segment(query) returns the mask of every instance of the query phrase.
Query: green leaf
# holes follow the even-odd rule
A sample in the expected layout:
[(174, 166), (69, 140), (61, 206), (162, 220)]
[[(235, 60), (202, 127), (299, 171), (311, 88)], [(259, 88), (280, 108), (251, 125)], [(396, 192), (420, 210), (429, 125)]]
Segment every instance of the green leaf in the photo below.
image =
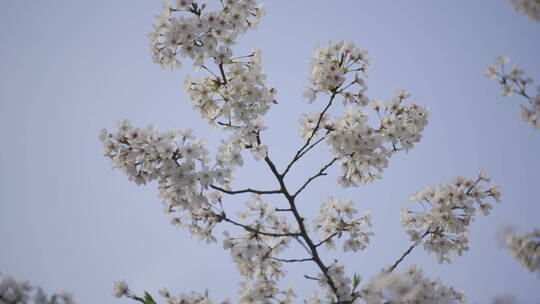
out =
[(358, 286), (360, 282), (360, 277), (359, 275), (355, 273), (353, 277), (353, 290), (355, 290)]
[(145, 304), (156, 304), (156, 303), (152, 297), (149, 293), (145, 291), (144, 294), (144, 296)]

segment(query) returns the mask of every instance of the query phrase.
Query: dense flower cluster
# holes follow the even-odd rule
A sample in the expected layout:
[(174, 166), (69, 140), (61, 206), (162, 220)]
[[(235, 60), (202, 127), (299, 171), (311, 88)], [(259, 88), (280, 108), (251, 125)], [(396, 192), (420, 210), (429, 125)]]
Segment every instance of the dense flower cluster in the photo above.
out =
[(224, 80), (213, 75), (194, 81), (190, 77), (186, 78), (184, 85), (189, 97), (194, 103), (194, 108), (200, 112), (202, 117), (208, 120), (211, 124), (225, 126), (242, 133), (247, 145), (256, 145), (254, 134), (263, 129), (261, 118), (268, 110), (274, 101), (275, 89), (266, 87), (265, 81), (266, 77), (261, 71), (260, 60), (260, 52), (254, 51), (246, 62), (239, 62), (233, 61), (222, 67)]
[(506, 247), (515, 258), (525, 267), (532, 272), (536, 272), (540, 274), (540, 229), (534, 229), (534, 230), (520, 235), (513, 233), (508, 233), (506, 237)]
[(372, 107), (378, 115), (380, 122), (379, 126), (374, 128), (368, 124), (369, 116), (368, 112), (360, 107), (355, 105), (346, 108), (343, 117), (337, 117), (333, 123), (324, 119), (324, 124), (328, 131), (325, 138), (327, 144), (331, 149), (335, 158), (340, 159), (339, 165), (343, 174), (337, 179), (343, 187), (356, 186), (360, 183), (368, 183), (381, 178), (383, 170), (388, 166), (389, 158), (398, 151), (411, 149), (421, 138), (421, 133), (427, 124), (428, 110), (416, 103), (406, 104), (404, 100), (410, 97), (409, 91), (397, 91), (396, 96), (385, 104), (379, 101), (371, 102)]
[(436, 253), (439, 264), (445, 261), (450, 262), (450, 253), (454, 252), (459, 256), (464, 251), (468, 250), (468, 227), (474, 216), (477, 211), (487, 215), (493, 207), (487, 200), (489, 196), (499, 203), (500, 193), (498, 188), (493, 182), (488, 188), (484, 188), (482, 182), (486, 183), (490, 181), (483, 169), (476, 179), (461, 177), (453, 178), (452, 183), (435, 187), (427, 186), (422, 190), (416, 193), (411, 197), (411, 201), (420, 205), (422, 209), (418, 211), (412, 211), (406, 208), (402, 208), (402, 225), (406, 228), (411, 240), (417, 244), (422, 244), (426, 251)]
[(354, 203), (350, 200), (335, 198), (331, 196), (322, 204), (320, 210), (320, 215), (314, 219), (314, 230), (319, 232), (320, 241), (324, 243), (328, 249), (335, 249), (334, 237), (340, 238), (344, 233), (348, 233), (349, 237), (343, 244), (343, 251), (356, 251), (365, 249), (369, 242), (369, 238), (373, 233), (364, 231), (366, 227), (371, 227), (371, 216), (367, 211), (360, 218), (354, 218), (354, 215), (359, 212), (354, 207)]
[(502, 89), (502, 95), (505, 97), (510, 97), (514, 94), (517, 94), (523, 97), (528, 101), (528, 105), (520, 105), (521, 109), (521, 118), (526, 122), (532, 125), (536, 129), (540, 129), (540, 84), (536, 89), (536, 95), (531, 95), (526, 91), (527, 85), (533, 82), (533, 78), (524, 76), (524, 71), (519, 69), (515, 64), (508, 72), (505, 68), (506, 63), (510, 62), (508, 57), (498, 57), (494, 63), (487, 66), (485, 73), (487, 76), (493, 79), (497, 79)]
[[(200, 5), (195, 1), (177, 0), (174, 5), (166, 2), (164, 13), (156, 18), (153, 31), (150, 35), (150, 50), (156, 63), (173, 69), (181, 66), (178, 57), (194, 59), (194, 67), (204, 69), (209, 75), (195, 81), (188, 77), (183, 83), (189, 97), (194, 103), (194, 108), (200, 112), (201, 116), (215, 126), (221, 126), (235, 132), (234, 136), (242, 141), (240, 147), (250, 148), (257, 160), (265, 157), (266, 146), (259, 144), (254, 136), (264, 129), (261, 118), (269, 109), (274, 100), (276, 89), (267, 87), (265, 83), (266, 76), (262, 73), (260, 50), (254, 50), (248, 55), (235, 57), (231, 48), (239, 34), (246, 32), (250, 28), (255, 28), (265, 11), (253, 0), (231, 0), (221, 1), (221, 9), (215, 12), (205, 13), (206, 4)], [(213, 71), (204, 63), (211, 57), (217, 68)]]
[[(368, 183), (381, 178), (383, 169), (387, 167), (389, 159), (395, 151), (411, 149), (415, 143), (421, 139), (421, 133), (427, 124), (428, 110), (414, 102), (406, 105), (405, 100), (411, 96), (407, 90), (398, 90), (395, 97), (386, 103), (376, 100), (371, 102), (365, 94), (367, 86), (361, 75), (365, 75), (370, 62), (366, 57), (368, 52), (362, 51), (351, 42), (330, 42), (328, 47), (316, 49), (311, 65), (311, 75), (309, 80), (315, 89), (309, 87), (304, 95), (311, 102), (316, 99), (316, 94), (322, 92), (331, 94), (329, 103), (323, 111), (315, 111), (300, 118), (301, 136), (309, 141), (322, 136), (339, 162), (342, 172), (339, 182), (343, 187), (356, 186), (360, 183)], [(344, 105), (350, 104), (346, 109), (343, 117), (338, 117), (333, 121), (329, 118), (327, 111), (338, 94), (342, 96)], [(368, 124), (369, 113), (365, 107), (370, 104), (380, 121), (379, 127), (373, 127)], [(354, 76), (349, 82), (346, 77), (353, 72)], [(322, 130), (326, 132), (322, 135), (317, 133)]]
[(508, 0), (509, 2), (512, 6), (514, 10), (525, 15), (530, 21), (533, 21), (540, 22), (540, 0)]
[(391, 272), (383, 271), (360, 290), (360, 301), (357, 303), (376, 304), (388, 303), (425, 304), (446, 304), (463, 302), (467, 301), (463, 292), (459, 292), (450, 287), (443, 285), (439, 279), (434, 280), (429, 278), (424, 277), (422, 271), (415, 266), (411, 266), (401, 275)]
[[(318, 93), (338, 93), (343, 95), (343, 103), (354, 103), (367, 104), (367, 99), (363, 94), (366, 89), (365, 81), (360, 77), (361, 73), (365, 73), (371, 62), (367, 59), (367, 52), (359, 49), (351, 41), (339, 41), (337, 42), (329, 42), (328, 47), (321, 47), (317, 48), (313, 55), (311, 63), (311, 73), (309, 80), (313, 87), (308, 87), (304, 94), (311, 104), (316, 98)], [(360, 87), (353, 94), (349, 88), (355, 84)], [(352, 75), (350, 83), (346, 84), (348, 75)]]
[[(318, 277), (320, 286), (326, 291), (326, 299), (332, 304), (335, 294), (341, 302), (348, 302), (353, 299), (352, 294), (351, 286), (352, 280), (345, 275), (344, 266), (342, 263), (334, 262), (329, 266), (327, 276), (323, 274), (319, 274)], [(335, 285), (336, 291), (333, 291), (329, 284), (328, 276), (332, 279), (333, 284)]]
[[(277, 299), (281, 294), (286, 297), (282, 300), (288, 303), (292, 300), (293, 294), (292, 290), (282, 292), (278, 289), (277, 280), (284, 276), (283, 260), (277, 256), (289, 246), (292, 234), (291, 227), (286, 216), (278, 216), (274, 207), (270, 204), (263, 202), (260, 196), (254, 195), (253, 199), (246, 202), (246, 210), (238, 213), (241, 223), (233, 223), (246, 228), (237, 236), (232, 238), (229, 232), (225, 232), (226, 237), (223, 242), (223, 248), (230, 250), (231, 257), (241, 275), (245, 277), (240, 289), (240, 303), (265, 303), (271, 299)], [(232, 222), (227, 216), (223, 213), (223, 220)]]
[[(232, 177), (232, 167), (220, 165), (210, 167), (210, 160), (201, 140), (196, 140), (189, 129), (161, 133), (151, 126), (145, 128), (133, 127), (130, 122), (124, 120), (118, 122), (118, 129), (114, 134), (110, 134), (107, 130), (103, 130), (100, 136), (103, 147), (103, 154), (109, 158), (113, 167), (121, 169), (128, 177), (132, 181), (138, 184), (144, 184), (157, 179), (161, 197), (164, 203), (166, 212), (172, 215), (172, 223), (186, 226), (196, 237), (210, 241), (216, 241), (211, 234), (217, 219), (213, 210), (212, 202), (207, 197), (209, 186), (214, 184), (227, 185)], [(189, 223), (182, 223), (185, 219)]]
[(178, 57), (189, 58), (193, 60), (196, 67), (203, 67), (206, 58), (213, 58), (218, 64), (230, 62), (232, 55), (229, 47), (235, 44), (236, 37), (250, 28), (254, 28), (264, 14), (264, 10), (262, 10), (255, 0), (227, 0), (221, 1), (223, 7), (218, 11), (205, 13), (206, 4), (200, 5), (195, 0), (176, 0), (174, 4), (165, 1), (163, 13), (157, 17), (153, 27), (153, 32), (149, 34), (150, 40), (150, 52), (152, 53), (154, 62), (170, 69), (182, 67)]
[(0, 274), (0, 303), (4, 304), (25, 304), (29, 303), (40, 304), (73, 304), (77, 303), (73, 299), (72, 295), (63, 291), (60, 292), (51, 296), (48, 296), (41, 287), (36, 287), (33, 296), (32, 293), (33, 287), (27, 282), (18, 281), (9, 276), (4, 276)]

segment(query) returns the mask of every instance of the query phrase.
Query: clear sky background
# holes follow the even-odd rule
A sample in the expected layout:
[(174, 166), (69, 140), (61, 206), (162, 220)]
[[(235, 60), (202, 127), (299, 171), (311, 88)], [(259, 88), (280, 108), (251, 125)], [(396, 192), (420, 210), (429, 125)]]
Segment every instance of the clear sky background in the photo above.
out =
[[(43, 286), (48, 291), (66, 290), (74, 294), (79, 303), (127, 303), (110, 296), (114, 280), (125, 279), (136, 292), (167, 287), (176, 293), (208, 289), (215, 300), (236, 299), (239, 276), (222, 245), (198, 243), (186, 233), (169, 224), (157, 197), (155, 184), (139, 187), (127, 180), (120, 171), (112, 171), (102, 153), (97, 136), (101, 128), (113, 129), (117, 119), (127, 118), (137, 125), (155, 124), (160, 129), (189, 127), (213, 149), (226, 135), (209, 127), (192, 108), (181, 86), (184, 76), (193, 72), (189, 67), (173, 72), (160, 72), (147, 53), (147, 33), (162, 4), (158, 1), (5, 1), (0, 1), (0, 127), (3, 139), (0, 160), (0, 272)], [(381, 181), (354, 189), (342, 190), (335, 182), (336, 171), (314, 183), (302, 197), (298, 208), (311, 217), (328, 194), (354, 199), (359, 210), (371, 209), (375, 235), (368, 250), (354, 254), (324, 253), (325, 261), (337, 258), (346, 264), (347, 270), (368, 277), (395, 261), (410, 244), (400, 224), (400, 208), (414, 192), (426, 185), (445, 183), (457, 175), (473, 176), (483, 167), (501, 187), (503, 203), (495, 206), (490, 217), (479, 216), (470, 228), (470, 250), (449, 264), (435, 264), (435, 257), (416, 249), (399, 268), (415, 263), (425, 269), (426, 274), (467, 292), (472, 303), (490, 303), (495, 296), (514, 295), (520, 303), (540, 303), (540, 276), (528, 272), (502, 248), (496, 236), (504, 225), (513, 225), (525, 230), (540, 226), (539, 174), (540, 133), (518, 119), (520, 98), (502, 99), (497, 83), (483, 76), (484, 67), (500, 54), (509, 56), (532, 76), (540, 80), (540, 24), (527, 21), (502, 0), (440, 1), (357, 0), (353, 1), (269, 1), (260, 28), (241, 37), (235, 53), (247, 53), (252, 45), (261, 48), (269, 85), (278, 88), (278, 102), (264, 119), (270, 128), (264, 135), (272, 157), (281, 169), (300, 144), (298, 117), (323, 105), (323, 99), (309, 106), (301, 96), (307, 81), (309, 57), (316, 45), (339, 39), (351, 40), (368, 51), (373, 62), (370, 73), (368, 97), (390, 99), (395, 89), (408, 88), (419, 101), (430, 108), (431, 117), (422, 141), (412, 151), (394, 156)], [(269, 171), (246, 155), (246, 165), (237, 172), (236, 186), (272, 188), (274, 182)], [(330, 157), (323, 145), (291, 172), (290, 184), (294, 186), (313, 173)], [(316, 285), (302, 278), (303, 274), (315, 274), (313, 265), (293, 266), (283, 284), (294, 283), (300, 295), (307, 295)], [(227, 201), (234, 210), (247, 196)]]

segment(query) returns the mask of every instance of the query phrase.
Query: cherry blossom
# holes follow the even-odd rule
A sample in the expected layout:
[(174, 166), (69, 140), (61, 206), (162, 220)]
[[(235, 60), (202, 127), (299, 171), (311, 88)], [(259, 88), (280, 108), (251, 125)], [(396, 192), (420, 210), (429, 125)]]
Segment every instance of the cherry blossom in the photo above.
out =
[[(406, 208), (402, 208), (402, 225), (408, 229), (407, 233), (414, 244), (406, 254), (415, 246), (421, 244), (427, 252), (434, 252), (437, 256), (437, 260), (440, 264), (445, 261), (450, 262), (450, 254), (454, 253), (458, 256), (469, 249), (468, 242), (468, 226), (475, 218), (475, 214), (481, 213), (487, 216), (492, 208), (488, 198), (500, 203), (500, 195), (499, 188), (494, 183), (484, 186), (490, 179), (482, 169), (477, 178), (468, 178), (460, 176), (452, 179), (452, 183), (435, 187), (427, 186), (422, 190), (414, 194), (411, 199), (417, 206), (416, 211)], [(391, 267), (395, 269), (400, 260)]]
[(530, 271), (540, 273), (540, 229), (533, 229), (532, 231), (520, 234), (513, 232), (507, 233), (506, 240), (506, 248), (512, 255), (518, 261), (526, 268)]
[(369, 238), (373, 233), (363, 231), (367, 227), (371, 227), (371, 217), (368, 211), (364, 212), (363, 216), (355, 219), (354, 215), (359, 212), (354, 208), (353, 202), (349, 200), (342, 200), (330, 196), (326, 202), (320, 206), (320, 215), (314, 219), (314, 230), (320, 232), (320, 241), (324, 243), (327, 248), (331, 249), (335, 249), (334, 241), (333, 237), (341, 238), (344, 233), (348, 233), (349, 237), (343, 244), (343, 251), (356, 251), (365, 249), (369, 242)]
[(510, 60), (508, 57), (498, 57), (494, 63), (487, 66), (485, 73), (487, 76), (498, 81), (502, 89), (502, 95), (505, 97), (510, 97), (514, 94), (524, 97), (527, 100), (528, 104), (520, 105), (521, 111), (521, 118), (536, 129), (540, 129), (540, 84), (536, 89), (536, 93), (527, 92), (527, 85), (533, 83), (533, 78), (524, 76), (524, 71), (519, 69), (516, 65), (513, 65), (509, 71), (506, 65)]

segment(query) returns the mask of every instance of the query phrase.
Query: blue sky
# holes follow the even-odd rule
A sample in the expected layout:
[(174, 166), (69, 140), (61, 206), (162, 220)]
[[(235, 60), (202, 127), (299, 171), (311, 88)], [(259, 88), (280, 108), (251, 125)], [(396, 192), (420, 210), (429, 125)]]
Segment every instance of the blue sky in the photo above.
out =
[[(176, 292), (209, 289), (214, 299), (235, 298), (239, 277), (220, 243), (211, 245), (199, 243), (169, 224), (161, 209), (155, 185), (136, 187), (118, 171), (112, 171), (100, 153), (99, 130), (105, 127), (112, 129), (117, 119), (128, 118), (138, 125), (155, 124), (159, 129), (189, 127), (213, 149), (226, 135), (209, 127), (192, 108), (181, 86), (185, 74), (193, 74), (189, 67), (175, 72), (160, 72), (147, 53), (147, 33), (162, 4), (158, 1), (65, 1), (42, 2), (4, 1), (0, 2), (0, 121), (4, 142), (0, 158), (0, 272), (38, 284), (51, 291), (64, 289), (74, 294), (79, 303), (125, 303), (110, 296), (113, 282), (124, 278), (135, 291), (148, 290), (155, 293), (162, 286)], [(368, 277), (397, 259), (409, 244), (400, 223), (400, 209), (412, 193), (426, 185), (446, 184), (454, 175), (474, 176), (481, 167), (501, 186), (503, 203), (495, 206), (490, 217), (479, 216), (470, 229), (471, 250), (449, 264), (437, 265), (434, 258), (417, 249), (403, 264), (418, 264), (428, 274), (466, 292), (473, 303), (489, 303), (495, 296), (513, 295), (523, 303), (540, 303), (539, 276), (526, 271), (501, 248), (496, 235), (505, 224), (527, 229), (539, 226), (538, 173), (540, 169), (540, 133), (518, 119), (520, 98), (502, 99), (497, 83), (483, 76), (484, 67), (500, 55), (507, 55), (534, 77), (540, 80), (540, 24), (527, 21), (502, 0), (442, 1), (271, 1), (265, 5), (267, 12), (258, 29), (241, 37), (235, 51), (242, 54), (255, 45), (263, 51), (263, 68), (268, 76), (268, 84), (278, 88), (278, 102), (264, 118), (269, 130), (264, 134), (272, 158), (282, 168), (300, 144), (298, 117), (322, 106), (323, 100), (310, 105), (301, 96), (307, 82), (309, 57), (316, 45), (332, 40), (349, 39), (368, 51), (371, 61), (368, 97), (390, 99), (395, 89), (407, 88), (424, 105), (429, 106), (431, 116), (422, 141), (412, 151), (393, 157), (383, 179), (367, 186), (343, 190), (335, 181), (336, 171), (315, 182), (298, 205), (307, 216), (313, 216), (328, 194), (354, 199), (359, 210), (371, 210), (375, 235), (368, 250), (355, 254), (324, 253), (326, 261), (337, 257), (349, 270)], [(250, 160), (238, 171), (235, 186), (271, 186), (274, 181), (262, 164)], [(289, 183), (296, 186), (330, 156), (323, 146), (292, 171)], [(304, 296), (316, 286), (302, 278), (304, 273), (314, 273), (314, 267), (293, 265), (284, 284), (293, 283)], [(249, 196), (230, 201), (233, 210)]]

